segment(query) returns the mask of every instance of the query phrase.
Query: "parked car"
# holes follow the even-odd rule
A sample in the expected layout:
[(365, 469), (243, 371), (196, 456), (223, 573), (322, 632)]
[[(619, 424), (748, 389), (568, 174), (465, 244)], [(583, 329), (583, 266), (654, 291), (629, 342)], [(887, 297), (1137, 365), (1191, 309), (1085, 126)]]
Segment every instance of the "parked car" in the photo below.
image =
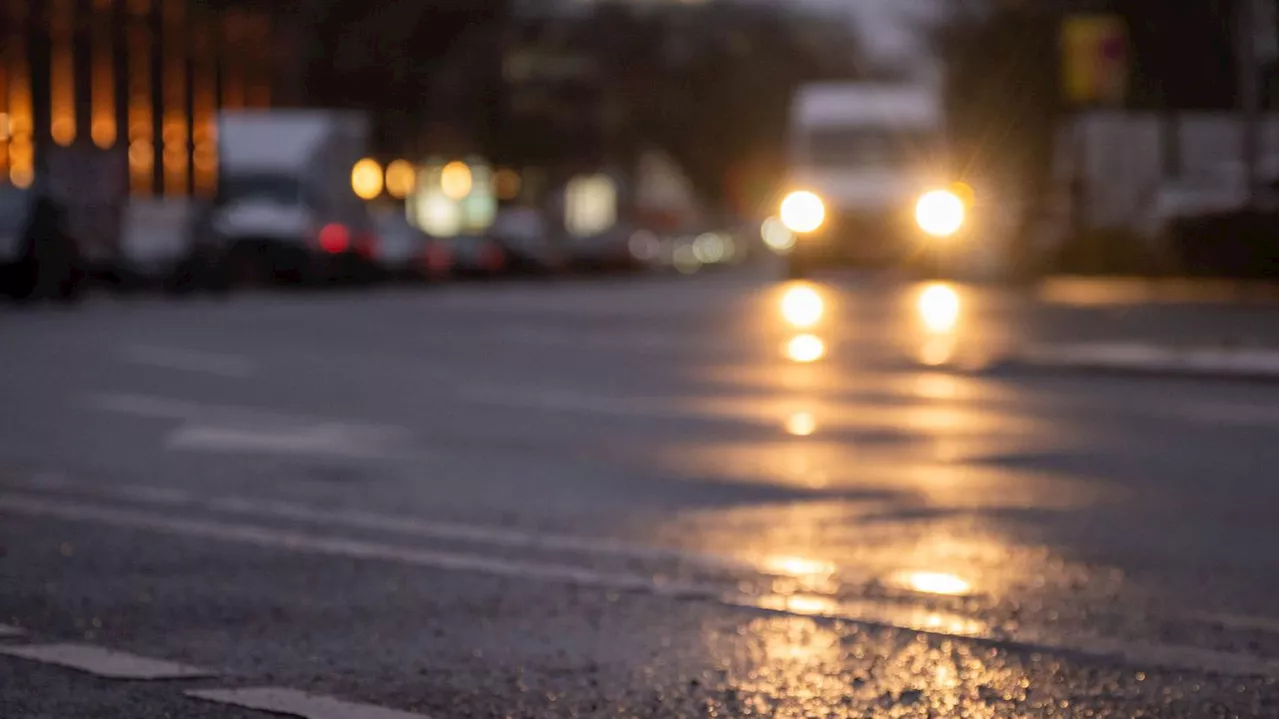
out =
[(373, 219), (379, 241), (375, 250), (374, 262), (378, 272), (383, 278), (395, 280), (439, 280), (447, 276), (451, 270), (452, 260), (446, 243), (429, 235), (410, 224), (402, 211), (394, 207), (384, 207), (373, 210)]
[(80, 296), (84, 275), (79, 252), (74, 239), (68, 232), (66, 210), (53, 198), (31, 190), (4, 185), (0, 187), (0, 292), (14, 300), (45, 299), (74, 300)]
[(451, 262), (452, 271), (455, 276), (475, 278), (496, 276), (502, 274), (508, 267), (509, 259), (506, 251), (498, 242), (487, 236), (478, 234), (465, 234), (444, 239)]
[(558, 271), (564, 267), (563, 249), (558, 245), (542, 212), (534, 207), (519, 205), (509, 205), (499, 210), (493, 224), (486, 232), (487, 237), (501, 248), (506, 259), (505, 267), (508, 271), (541, 273)]
[(366, 280), (372, 277), (379, 242), (367, 207), (354, 187), (354, 172), (364, 157), (368, 132), (366, 117), (356, 113), (322, 110), (220, 112), (218, 119), (220, 181), (214, 201), (198, 223), (190, 253), (173, 285), (282, 282), (316, 284), (340, 280)]

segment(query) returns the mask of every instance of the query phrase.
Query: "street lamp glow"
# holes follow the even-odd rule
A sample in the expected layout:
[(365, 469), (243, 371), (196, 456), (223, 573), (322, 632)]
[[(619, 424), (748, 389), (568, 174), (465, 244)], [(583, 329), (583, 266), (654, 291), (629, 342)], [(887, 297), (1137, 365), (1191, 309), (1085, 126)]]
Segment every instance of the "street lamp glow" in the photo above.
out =
[(781, 204), (779, 216), (785, 227), (795, 233), (810, 233), (820, 228), (825, 220), (825, 208), (821, 199), (814, 193), (802, 190), (793, 192), (786, 196)]
[(958, 232), (965, 220), (965, 204), (961, 198), (949, 190), (933, 190), (922, 195), (917, 202), (915, 210), (916, 221), (921, 230), (932, 236), (941, 238), (950, 236)]

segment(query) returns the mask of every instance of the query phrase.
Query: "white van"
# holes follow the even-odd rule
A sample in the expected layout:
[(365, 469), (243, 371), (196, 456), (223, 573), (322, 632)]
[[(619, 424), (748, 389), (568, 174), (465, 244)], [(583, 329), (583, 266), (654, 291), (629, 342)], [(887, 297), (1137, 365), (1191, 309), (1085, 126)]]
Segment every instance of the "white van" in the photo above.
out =
[(803, 196), (787, 195), (781, 207), (781, 220), (798, 236), (787, 254), (792, 274), (800, 276), (815, 266), (836, 263), (881, 267), (907, 263), (923, 250), (960, 232), (971, 199), (963, 186), (953, 185), (945, 128), (945, 116), (940, 88), (932, 84), (857, 83), (814, 84), (800, 87), (792, 103), (788, 147), (788, 189)]

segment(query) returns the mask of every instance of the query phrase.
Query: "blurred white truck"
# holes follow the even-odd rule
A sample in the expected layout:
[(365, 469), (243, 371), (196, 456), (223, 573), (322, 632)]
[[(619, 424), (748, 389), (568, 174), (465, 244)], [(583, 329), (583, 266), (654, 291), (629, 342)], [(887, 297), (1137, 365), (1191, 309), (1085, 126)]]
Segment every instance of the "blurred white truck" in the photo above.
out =
[(378, 238), (366, 204), (353, 189), (353, 168), (368, 153), (368, 124), (363, 114), (328, 110), (223, 111), (217, 118), (219, 179), (215, 198), (197, 222), (192, 252), (178, 280), (182, 282), (223, 284), (250, 281), (275, 281), (310, 283), (370, 276)]
[(921, 248), (960, 233), (971, 197), (953, 183), (942, 94), (937, 83), (812, 83), (799, 88), (793, 100), (789, 124), (787, 189), (804, 194), (785, 197), (780, 206), (780, 218), (797, 236), (787, 255), (792, 275), (801, 275), (819, 264), (855, 264), (882, 267), (902, 264), (919, 255)]

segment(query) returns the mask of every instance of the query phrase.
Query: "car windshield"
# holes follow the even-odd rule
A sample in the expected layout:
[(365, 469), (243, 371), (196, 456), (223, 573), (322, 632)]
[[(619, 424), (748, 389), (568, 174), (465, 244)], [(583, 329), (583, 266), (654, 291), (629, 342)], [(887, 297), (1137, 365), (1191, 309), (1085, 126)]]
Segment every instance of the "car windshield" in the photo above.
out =
[(936, 145), (936, 136), (926, 132), (874, 127), (819, 128), (808, 135), (805, 152), (811, 163), (818, 166), (836, 167), (853, 165), (887, 167), (915, 164), (930, 157)]

